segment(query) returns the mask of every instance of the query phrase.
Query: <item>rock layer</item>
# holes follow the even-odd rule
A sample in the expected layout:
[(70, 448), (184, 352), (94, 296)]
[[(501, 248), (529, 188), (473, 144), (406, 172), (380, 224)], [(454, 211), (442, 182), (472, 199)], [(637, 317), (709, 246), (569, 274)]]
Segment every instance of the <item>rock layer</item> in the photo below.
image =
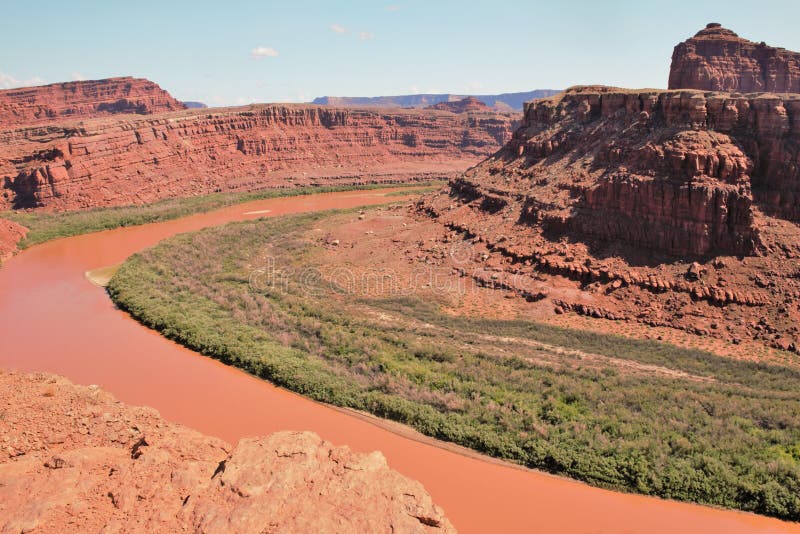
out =
[(406, 181), (448, 177), (494, 152), (508, 140), (518, 123), (519, 114), (491, 112), (453, 114), (434, 110), (377, 110), (340, 109), (306, 105), (256, 105), (242, 108), (185, 111), (154, 116), (93, 119), (71, 124), (60, 123), (0, 131), (0, 209), (45, 207), (52, 209), (68, 209), (150, 202), (168, 197), (273, 187), (290, 187), (313, 184), (350, 184)]
[(422, 486), (389, 469), (381, 453), (362, 454), (334, 446), (310, 432), (280, 432), (264, 438), (243, 439), (236, 447), (165, 421), (152, 409), (127, 407), (94, 386), (81, 387), (55, 376), (0, 373), (0, 532), (191, 532), (456, 532)]
[(669, 78), (669, 89), (694, 89), (710, 91), (800, 93), (800, 53), (749, 41), (716, 23), (711, 23), (693, 37), (675, 46)]
[(0, 129), (19, 125), (49, 122), (57, 120), (86, 118), (117, 114), (151, 114), (186, 109), (185, 105), (175, 99), (167, 92), (149, 80), (126, 77), (99, 80), (67, 82), (41, 86), (12, 89), (0, 91)]

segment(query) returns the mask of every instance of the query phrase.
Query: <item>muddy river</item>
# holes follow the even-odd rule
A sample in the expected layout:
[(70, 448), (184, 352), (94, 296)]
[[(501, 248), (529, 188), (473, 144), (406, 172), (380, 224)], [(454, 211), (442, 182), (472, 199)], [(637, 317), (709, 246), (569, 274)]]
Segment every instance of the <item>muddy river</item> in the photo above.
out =
[(384, 197), (392, 189), (312, 195), (259, 201), (163, 223), (113, 230), (50, 242), (24, 251), (0, 268), (0, 368), (59, 373), (80, 384), (97, 384), (127, 403), (155, 407), (168, 419), (233, 442), (244, 436), (261, 435), (280, 430), (312, 430), (335, 444), (346, 444), (358, 451), (381, 450), (392, 468), (422, 483), (461, 532), (528, 532), (597, 533), (606, 532), (691, 533), (800, 532), (800, 526), (759, 516), (601, 490), (580, 483), (475, 457), (397, 432), (348, 413), (313, 402), (186, 349), (139, 325), (112, 305), (104, 290), (89, 283), (83, 275), (87, 270), (118, 263), (131, 254), (172, 235), (230, 221), (335, 208), (373, 205), (400, 199)]

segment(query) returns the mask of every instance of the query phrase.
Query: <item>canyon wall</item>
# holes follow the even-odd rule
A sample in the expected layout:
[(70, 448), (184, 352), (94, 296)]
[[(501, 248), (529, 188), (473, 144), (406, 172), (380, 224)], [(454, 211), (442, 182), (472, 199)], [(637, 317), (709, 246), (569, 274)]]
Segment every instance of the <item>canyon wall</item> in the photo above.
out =
[(387, 183), (447, 177), (463, 170), (498, 150), (510, 137), (519, 123), (519, 114), (489, 111), (457, 114), (432, 110), (379, 110), (340, 109), (307, 105), (255, 105), (247, 107), (206, 110), (199, 109), (147, 116), (126, 116), (88, 119), (77, 122), (56, 121), (0, 131), (0, 209), (45, 208), (58, 210), (150, 202), (168, 197), (304, 185)]
[(235, 446), (163, 420), (155, 410), (126, 406), (95, 386), (77, 386), (58, 376), (5, 373), (0, 369), (0, 511), (0, 532), (255, 532), (407, 532), (411, 533), (456, 532), (422, 485), (389, 469), (381, 452), (355, 453), (344, 447), (336, 447), (310, 432), (281, 432), (265, 437), (243, 439)]
[(533, 102), (526, 107), (524, 123), (501, 152), (469, 171), (454, 183), (454, 192), (486, 212), (516, 205), (519, 222), (547, 235), (569, 235), (573, 240), (616, 240), (634, 247), (678, 255), (701, 255), (719, 252), (751, 255), (760, 245), (754, 218), (755, 206), (767, 213), (797, 222), (800, 216), (800, 95), (736, 95), (695, 91), (629, 91), (598, 87), (582, 87), (569, 90), (562, 96)]
[(669, 89), (692, 89), (731, 92), (755, 92), (800, 93), (800, 53), (749, 41), (716, 23), (711, 23), (693, 37), (675, 46), (669, 78)]
[(0, 128), (62, 120), (86, 118), (117, 114), (151, 114), (186, 109), (185, 105), (175, 99), (167, 92), (149, 80), (126, 77), (99, 80), (67, 82), (41, 86), (0, 90)]

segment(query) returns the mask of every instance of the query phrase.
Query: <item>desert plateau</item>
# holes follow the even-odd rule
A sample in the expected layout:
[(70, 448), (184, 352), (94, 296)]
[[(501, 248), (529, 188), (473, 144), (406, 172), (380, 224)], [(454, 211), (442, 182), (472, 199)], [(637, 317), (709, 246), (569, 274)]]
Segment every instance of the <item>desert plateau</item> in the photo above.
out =
[[(799, 7), (776, 0), (728, 16), (717, 1), (665, 15), (650, 5), (600, 12), (584, 1), (568, 7), (504, 0), (467, 11), (412, 1), (392, 5), (326, 3), (190, 7), (182, 2), (161, 6), (153, 20), (135, 20), (119, 5), (77, 5), (61, 22), (43, 21), (41, 40), (20, 45), (24, 28), (9, 28), (0, 74), (0, 532), (390, 533), (499, 532), (616, 533), (800, 533), (800, 51), (793, 25)], [(13, 20), (35, 17), (31, 6), (6, 6)], [(762, 23), (769, 9), (784, 16)]]

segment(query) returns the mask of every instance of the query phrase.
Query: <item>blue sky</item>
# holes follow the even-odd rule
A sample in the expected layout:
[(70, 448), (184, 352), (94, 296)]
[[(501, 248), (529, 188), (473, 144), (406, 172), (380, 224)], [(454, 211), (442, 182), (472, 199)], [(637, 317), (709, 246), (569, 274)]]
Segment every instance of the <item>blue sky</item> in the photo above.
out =
[(635, 1), (556, 1), (480, 0), (460, 2), (446, 0), (256, 1), (94, 1), (4, 1), (0, 24), (0, 87), (127, 75), (150, 78), (182, 100), (200, 100), (212, 105), (234, 105), (252, 102), (307, 101), (322, 95), (364, 96), (420, 92), (497, 93), (595, 83), (631, 87), (665, 87), (672, 47), (711, 22), (719, 22), (744, 37), (800, 51), (800, 1), (764, 0), (736, 5), (723, 1), (673, 1), (654, 3)]

